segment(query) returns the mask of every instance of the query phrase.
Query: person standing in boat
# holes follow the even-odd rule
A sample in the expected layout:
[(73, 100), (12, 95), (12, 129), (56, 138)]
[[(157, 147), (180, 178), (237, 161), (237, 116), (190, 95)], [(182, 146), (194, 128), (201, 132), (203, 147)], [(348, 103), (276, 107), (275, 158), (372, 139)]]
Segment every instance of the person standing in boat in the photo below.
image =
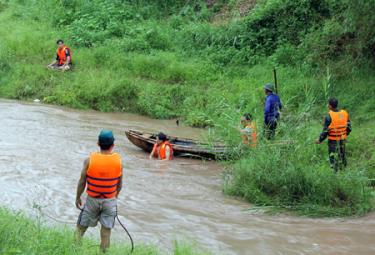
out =
[(256, 129), (256, 125), (252, 118), (251, 114), (247, 113), (246, 113), (242, 116), (241, 117), (241, 127), (240, 131), (242, 136), (243, 144), (247, 145), (254, 148), (255, 146), (256, 148), (256, 142), (257, 136)]
[(172, 160), (173, 158), (173, 150), (172, 146), (169, 142), (166, 135), (164, 133), (161, 132), (157, 135), (157, 139), (152, 150), (148, 159), (157, 158), (161, 160)]

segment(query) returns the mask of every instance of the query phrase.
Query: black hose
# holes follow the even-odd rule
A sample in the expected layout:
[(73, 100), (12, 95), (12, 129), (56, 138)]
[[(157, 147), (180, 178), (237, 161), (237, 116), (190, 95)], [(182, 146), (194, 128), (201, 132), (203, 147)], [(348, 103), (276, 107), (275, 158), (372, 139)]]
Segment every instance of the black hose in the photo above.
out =
[(117, 214), (116, 216), (117, 220), (122, 227), (124, 229), (128, 236), (131, 242), (131, 250), (129, 254), (131, 254), (133, 252), (134, 248), (134, 243), (132, 238), (130, 234), (126, 228), (120, 220)]
[[(117, 218), (117, 220), (123, 229), (124, 229), (128, 236), (131, 242), (131, 249), (130, 253), (127, 254), (131, 254), (134, 250), (134, 243), (132, 238), (129, 232), (126, 228), (125, 226), (120, 220), (117, 213), (116, 214), (115, 218)], [(83, 212), (83, 209), (81, 208), (77, 208), (82, 212)]]

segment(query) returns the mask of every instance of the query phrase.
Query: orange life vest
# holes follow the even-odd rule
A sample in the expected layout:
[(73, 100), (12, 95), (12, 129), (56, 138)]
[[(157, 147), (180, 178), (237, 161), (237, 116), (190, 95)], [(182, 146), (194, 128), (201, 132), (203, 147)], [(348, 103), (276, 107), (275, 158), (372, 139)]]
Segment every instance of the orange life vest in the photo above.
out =
[(117, 194), (117, 189), (120, 179), (122, 175), (122, 167), (121, 158), (119, 154), (115, 153), (107, 155), (97, 152), (90, 155), (90, 160), (86, 176), (87, 186), (87, 193), (90, 197), (99, 198), (114, 198)]
[(256, 147), (257, 137), (256, 125), (255, 122), (251, 122), (250, 124), (247, 124), (245, 128), (249, 128), (253, 130), (252, 131), (251, 136), (249, 136), (245, 134), (241, 137), (243, 137), (243, 143), (252, 147)]
[(169, 160), (172, 160), (173, 158), (173, 149), (171, 144), (167, 141), (164, 141), (159, 147), (157, 143), (155, 143), (153, 148), (154, 152), (154, 154), (153, 156), (162, 160), (165, 159), (166, 159), (166, 147), (169, 146), (170, 151)]
[(68, 49), (70, 54), (70, 63), (72, 60), (72, 55), (70, 49), (66, 46), (65, 45), (62, 49), (58, 48), (57, 49), (57, 55), (59, 59), (59, 65), (65, 65), (63, 64), (67, 61), (66, 50), (67, 49)]
[(338, 111), (340, 112), (329, 111), (329, 114), (331, 118), (331, 123), (328, 127), (328, 139), (331, 140), (343, 140), (347, 138), (347, 124), (349, 117), (348, 113), (344, 110)]

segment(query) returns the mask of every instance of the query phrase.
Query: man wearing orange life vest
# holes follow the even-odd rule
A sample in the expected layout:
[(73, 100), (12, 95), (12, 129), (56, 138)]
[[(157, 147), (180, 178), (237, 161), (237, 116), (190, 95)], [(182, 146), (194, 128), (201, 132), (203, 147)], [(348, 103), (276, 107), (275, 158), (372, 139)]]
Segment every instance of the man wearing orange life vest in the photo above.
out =
[(56, 51), (56, 60), (46, 67), (53, 69), (65, 71), (70, 70), (72, 65), (72, 59), (71, 52), (70, 48), (65, 45), (63, 41), (64, 40), (59, 39), (56, 43), (57, 43), (58, 47)]
[(256, 147), (257, 137), (256, 129), (256, 125), (252, 118), (251, 114), (247, 113), (245, 113), (241, 118), (241, 125), (242, 127), (240, 131), (242, 135), (242, 139), (244, 144), (254, 148)]
[(153, 148), (148, 159), (157, 158), (161, 160), (172, 160), (173, 158), (173, 150), (172, 145), (168, 142), (167, 137), (165, 134), (161, 133), (159, 133), (157, 137), (156, 143), (155, 143)]
[[(85, 161), (77, 187), (76, 202), (76, 207), (81, 210), (77, 223), (76, 238), (78, 242), (84, 234), (88, 227), (95, 227), (100, 220), (101, 225), (101, 232), (100, 230), (101, 242), (100, 247), (103, 252), (107, 250), (110, 244), (110, 238), (111, 230), (114, 226), (115, 218), (117, 215), (117, 199), (122, 187), (122, 163), (120, 155), (112, 152), (114, 145), (114, 137), (112, 131), (107, 130), (103, 130), (99, 133), (98, 144), (100, 148), (100, 152), (94, 152)], [(86, 186), (87, 197), (86, 202), (82, 208), (81, 196), (85, 189)]]
[(323, 130), (319, 138), (316, 142), (318, 144), (322, 143), (328, 136), (328, 149), (330, 165), (336, 172), (339, 168), (339, 165), (346, 166), (347, 162), (345, 152), (345, 144), (347, 137), (351, 131), (351, 123), (349, 118), (349, 114), (344, 110), (338, 110), (338, 100), (334, 98), (329, 98), (328, 104), (329, 112), (325, 119)]

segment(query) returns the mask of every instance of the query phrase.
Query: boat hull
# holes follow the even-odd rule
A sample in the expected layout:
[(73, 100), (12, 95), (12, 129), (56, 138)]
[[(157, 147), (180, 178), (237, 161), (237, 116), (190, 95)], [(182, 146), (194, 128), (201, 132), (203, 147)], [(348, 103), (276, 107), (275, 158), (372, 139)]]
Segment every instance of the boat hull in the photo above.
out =
[[(168, 136), (168, 141), (173, 145), (174, 156), (190, 157), (194, 158), (213, 159), (217, 159), (221, 158), (224, 154), (224, 146), (220, 145), (209, 146), (208, 144), (202, 143), (198, 141), (186, 138), (180, 138), (176, 137)], [(130, 142), (147, 152), (151, 152), (153, 147), (156, 142), (156, 134), (141, 132), (133, 130), (128, 130), (130, 131), (125, 131), (125, 133)]]

